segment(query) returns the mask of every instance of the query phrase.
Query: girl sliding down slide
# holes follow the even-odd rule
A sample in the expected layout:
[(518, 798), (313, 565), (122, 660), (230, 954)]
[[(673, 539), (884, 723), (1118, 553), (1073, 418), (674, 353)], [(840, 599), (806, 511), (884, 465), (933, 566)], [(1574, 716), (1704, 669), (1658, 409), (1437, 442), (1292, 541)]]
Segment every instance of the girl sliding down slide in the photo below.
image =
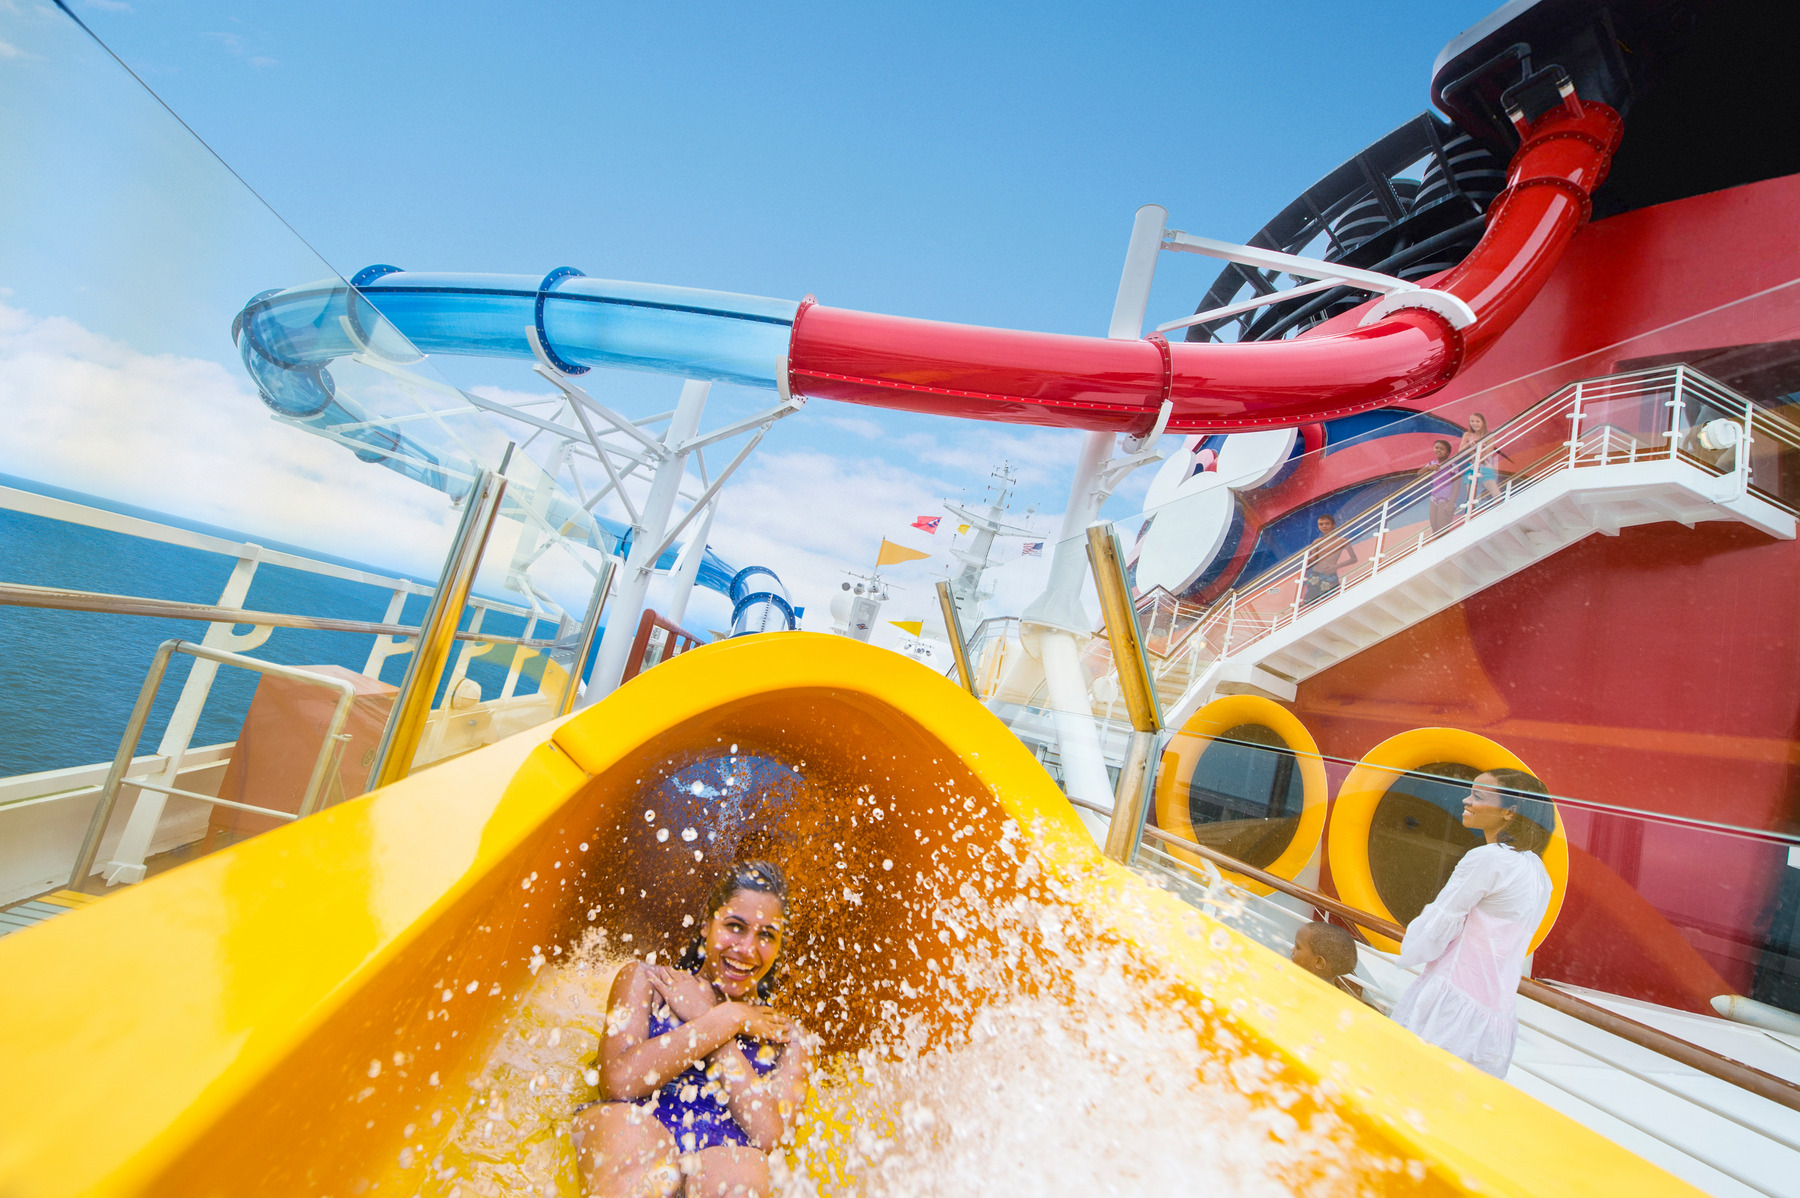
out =
[(779, 869), (766, 861), (735, 864), (718, 883), (695, 938), (674, 968), (636, 962), (622, 968), (613, 984), (599, 1062), (603, 1099), (578, 1113), (572, 1131), (585, 1186), (593, 1198), (620, 1198), (770, 1194), (767, 1154), (781, 1138), (805, 1091), (809, 1055), (798, 1026), (766, 1005), (779, 980), (778, 960), (787, 931), (787, 884)]

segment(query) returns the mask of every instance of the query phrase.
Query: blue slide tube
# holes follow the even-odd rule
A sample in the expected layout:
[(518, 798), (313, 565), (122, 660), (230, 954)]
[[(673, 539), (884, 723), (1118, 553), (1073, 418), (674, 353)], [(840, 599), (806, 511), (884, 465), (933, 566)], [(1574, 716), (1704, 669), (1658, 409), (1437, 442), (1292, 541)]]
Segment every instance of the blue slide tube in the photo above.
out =
[(237, 318), (241, 351), (287, 372), (310, 373), (360, 349), (351, 335), (369, 338), (378, 321), (371, 305), (422, 353), (526, 359), (534, 357), (526, 330), (534, 327), (553, 362), (571, 374), (597, 366), (624, 367), (772, 389), (778, 360), (786, 355), (797, 302), (686, 288), (592, 279), (564, 267), (538, 281), (528, 276), (408, 272), (376, 265), (356, 274), (351, 291), (335, 281), (264, 293), (254, 298)]
[[(459, 498), (473, 472), (473, 463), (445, 463), (438, 452), (412, 438), (376, 425), (353, 399), (338, 394), (328, 367), (337, 359), (366, 351), (403, 364), (413, 353), (384, 331), (384, 319), (421, 353), (531, 360), (534, 356), (527, 330), (534, 329), (551, 363), (571, 375), (597, 366), (612, 366), (773, 389), (779, 361), (786, 353), (798, 302), (685, 288), (593, 279), (565, 266), (538, 280), (531, 276), (408, 272), (380, 264), (356, 273), (349, 288), (336, 279), (258, 294), (233, 320), (233, 337), (266, 405), (279, 415), (354, 443), (356, 455)], [(696, 582), (726, 593), (735, 570), (707, 548)], [(596, 517), (608, 552), (629, 552), (628, 527)], [(657, 568), (670, 568), (679, 548), (669, 549)]]

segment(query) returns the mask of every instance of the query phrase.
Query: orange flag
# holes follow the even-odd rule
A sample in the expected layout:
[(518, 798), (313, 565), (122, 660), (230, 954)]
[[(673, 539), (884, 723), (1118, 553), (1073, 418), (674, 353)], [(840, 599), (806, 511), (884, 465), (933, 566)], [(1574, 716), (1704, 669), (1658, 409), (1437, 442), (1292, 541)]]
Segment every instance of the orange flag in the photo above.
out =
[(905, 546), (891, 542), (884, 537), (882, 540), (876, 563), (877, 567), (909, 561), (930, 558), (930, 553), (911, 549)]

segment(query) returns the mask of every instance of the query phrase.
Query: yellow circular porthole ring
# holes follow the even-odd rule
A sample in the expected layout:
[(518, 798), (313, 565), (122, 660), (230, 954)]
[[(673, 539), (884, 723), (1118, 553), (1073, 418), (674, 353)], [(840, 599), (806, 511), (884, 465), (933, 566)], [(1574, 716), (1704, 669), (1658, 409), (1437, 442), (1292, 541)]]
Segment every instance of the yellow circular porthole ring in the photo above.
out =
[[(1339, 896), (1346, 904), (1393, 921), (1394, 917), (1376, 890), (1367, 845), (1376, 809), (1394, 783), (1405, 773), (1436, 762), (1458, 762), (1478, 771), (1507, 768), (1536, 772), (1498, 742), (1468, 731), (1449, 728), (1423, 728), (1401, 733), (1375, 746), (1343, 780), (1332, 808), (1327, 853), (1333, 883)], [(1542, 856), (1554, 888), (1548, 909), (1530, 944), (1534, 951), (1548, 933), (1559, 915), (1567, 887), (1569, 852), (1560, 812), (1556, 812), (1552, 837)], [(1399, 944), (1374, 932), (1366, 932), (1371, 944), (1388, 951), (1398, 951)]]
[[(1274, 701), (1253, 695), (1233, 695), (1214, 700), (1190, 717), (1164, 750), (1155, 788), (1156, 813), (1159, 826), (1178, 836), (1196, 839), (1188, 804), (1187, 787), (1207, 747), (1221, 734), (1248, 723), (1271, 730), (1294, 755), (1302, 782), (1302, 810), (1295, 833), (1280, 855), (1264, 869), (1287, 880), (1295, 878), (1313, 856), (1324, 831), (1329, 786), (1316, 743), (1298, 718)], [(1227, 871), (1228, 879), (1259, 894), (1271, 894), (1271, 888)], [(1197, 865), (1203, 862), (1198, 855), (1177, 847), (1164, 845), (1170, 852)]]

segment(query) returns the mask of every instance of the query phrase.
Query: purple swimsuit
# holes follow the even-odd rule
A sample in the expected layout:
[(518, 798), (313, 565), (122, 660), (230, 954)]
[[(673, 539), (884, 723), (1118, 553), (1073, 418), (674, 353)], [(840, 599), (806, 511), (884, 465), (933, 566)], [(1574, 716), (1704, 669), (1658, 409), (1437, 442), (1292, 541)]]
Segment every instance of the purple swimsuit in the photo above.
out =
[[(653, 1095), (631, 1101), (640, 1106), (646, 1105), (675, 1138), (680, 1153), (687, 1154), (722, 1145), (751, 1146), (749, 1138), (728, 1109), (724, 1082), (708, 1078), (703, 1065), (690, 1065)], [(779, 1048), (739, 1035), (736, 1042), (758, 1076), (766, 1075), (778, 1066)], [(648, 1033), (652, 1039), (680, 1027), (680, 1022), (662, 1001), (657, 1000), (650, 1011)]]

